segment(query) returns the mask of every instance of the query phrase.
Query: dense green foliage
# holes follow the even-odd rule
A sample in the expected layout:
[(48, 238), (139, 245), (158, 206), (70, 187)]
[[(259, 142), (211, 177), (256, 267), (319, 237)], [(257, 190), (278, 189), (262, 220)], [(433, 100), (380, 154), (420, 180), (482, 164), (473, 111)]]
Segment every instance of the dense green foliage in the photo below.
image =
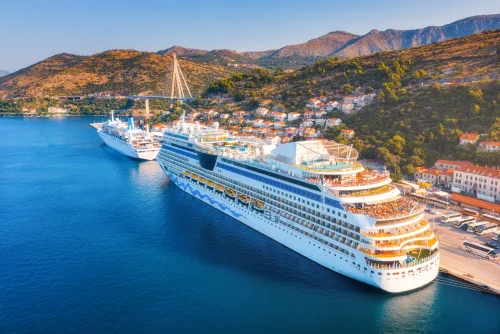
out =
[(392, 101), (381, 102), (377, 105), (366, 107), (359, 112), (343, 118), (345, 124), (356, 131), (357, 139), (352, 142), (365, 158), (383, 160), (395, 173), (412, 174), (414, 167), (424, 164), (431, 165), (439, 158), (468, 160), (484, 164), (500, 164), (497, 154), (479, 153), (475, 147), (464, 147), (459, 145), (459, 136), (464, 132), (475, 132), (484, 135), (481, 140), (489, 138), (497, 140), (500, 133), (500, 81), (495, 81), (472, 86), (461, 85), (444, 88), (438, 85), (413, 90), (398, 99), (397, 105)]

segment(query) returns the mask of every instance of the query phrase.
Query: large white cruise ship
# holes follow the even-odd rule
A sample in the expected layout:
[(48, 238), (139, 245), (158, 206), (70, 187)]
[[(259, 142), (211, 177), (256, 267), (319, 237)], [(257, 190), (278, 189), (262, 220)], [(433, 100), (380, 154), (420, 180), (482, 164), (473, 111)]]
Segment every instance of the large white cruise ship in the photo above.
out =
[(352, 147), (329, 141), (319, 140), (287, 143), (278, 146), (266, 145), (261, 139), (240, 137), (234, 138), (215, 124), (213, 128), (179, 121), (164, 132), (161, 150), (157, 160), (166, 174), (179, 188), (252, 228), (325, 267), (346, 276), (393, 293), (408, 291), (424, 286), (437, 276), (439, 268), (439, 251), (438, 242), (429, 224), (424, 218), (424, 205), (402, 196), (385, 171), (369, 171), (357, 162), (358, 154)]
[(128, 118), (128, 123), (114, 118), (113, 111), (111, 114), (111, 119), (103, 123), (101, 127), (97, 127), (99, 136), (101, 137), (107, 146), (122, 154), (132, 158), (144, 160), (155, 160), (160, 150), (159, 138), (163, 134), (159, 133), (154, 133), (134, 128), (134, 124), (132, 116)]

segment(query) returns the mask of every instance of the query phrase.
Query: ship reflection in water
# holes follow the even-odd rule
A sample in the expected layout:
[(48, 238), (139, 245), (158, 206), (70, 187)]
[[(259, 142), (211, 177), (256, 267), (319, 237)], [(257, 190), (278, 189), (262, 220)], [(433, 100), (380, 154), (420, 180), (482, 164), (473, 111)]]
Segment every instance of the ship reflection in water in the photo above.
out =
[(435, 310), (437, 304), (438, 288), (438, 283), (435, 281), (421, 289), (402, 295), (388, 296), (379, 306), (377, 312), (379, 315), (374, 318), (376, 322), (375, 327), (385, 333), (391, 333), (400, 332), (405, 328), (420, 328), (426, 333), (434, 331), (430, 327), (432, 324), (428, 321)]
[(137, 164), (136, 167), (132, 164), (129, 171), (130, 179), (133, 183), (139, 186), (154, 187), (158, 185), (159, 176), (162, 176), (162, 172), (161, 168), (156, 161), (145, 161)]

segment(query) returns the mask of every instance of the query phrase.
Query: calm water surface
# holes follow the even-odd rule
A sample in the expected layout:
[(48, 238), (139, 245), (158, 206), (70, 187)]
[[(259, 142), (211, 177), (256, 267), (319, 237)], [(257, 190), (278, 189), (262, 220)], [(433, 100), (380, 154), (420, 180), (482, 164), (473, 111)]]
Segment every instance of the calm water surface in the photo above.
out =
[(311, 333), (315, 332), (348, 333), (374, 332), (381, 333), (500, 333), (500, 297), (434, 283), (416, 292), (397, 296), (387, 294), (334, 273), (306, 259), (184, 193), (167, 180), (156, 162), (138, 162), (122, 156), (106, 147), (89, 124), (93, 118), (26, 119), (0, 117), (0, 332), (86, 332), (249, 333), (266, 332)]

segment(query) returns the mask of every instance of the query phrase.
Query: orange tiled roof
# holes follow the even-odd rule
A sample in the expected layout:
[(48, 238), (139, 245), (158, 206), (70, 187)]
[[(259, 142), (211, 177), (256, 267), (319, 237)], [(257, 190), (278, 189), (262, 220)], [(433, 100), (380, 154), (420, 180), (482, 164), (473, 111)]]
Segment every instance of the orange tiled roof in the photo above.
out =
[(466, 173), (470, 173), (480, 175), (487, 176), (495, 178), (500, 178), (500, 170), (496, 168), (482, 166), (466, 165), (468, 166), (463, 166), (457, 169), (457, 171)]
[(484, 141), (479, 144), (479, 145), (494, 146), (500, 146), (500, 142), (496, 141)]
[(427, 168), (420, 166), (421, 167), (416, 167), (416, 171), (419, 173), (424, 173), (428, 174), (437, 175), (441, 173), (442, 172), (434, 168)]
[(449, 176), (453, 176), (454, 170), (452, 169), (448, 169), (446, 170), (441, 172), (441, 175)]
[(440, 159), (438, 160), (437, 160), (436, 164), (441, 164), (454, 165), (463, 166), (468, 165), (471, 163), (467, 161), (457, 160), (448, 160)]
[(464, 133), (460, 136), (460, 140), (471, 140), (473, 141), (479, 138), (479, 134), (473, 133)]
[(489, 202), (475, 198), (473, 198), (459, 194), (455, 193), (451, 195), (451, 201), (453, 201), (463, 203), (483, 209), (485, 209), (491, 211), (500, 212), (500, 205)]

